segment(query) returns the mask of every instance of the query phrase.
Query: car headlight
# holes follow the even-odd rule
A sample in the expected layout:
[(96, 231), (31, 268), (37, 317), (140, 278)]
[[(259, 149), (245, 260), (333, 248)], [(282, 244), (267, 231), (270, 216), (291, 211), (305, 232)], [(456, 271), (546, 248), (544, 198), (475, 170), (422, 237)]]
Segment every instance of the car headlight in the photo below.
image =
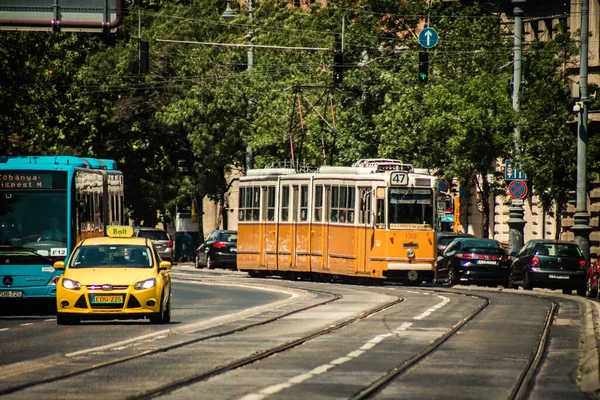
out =
[(149, 289), (155, 287), (156, 285), (156, 280), (155, 278), (151, 278), (146, 280), (135, 283), (134, 288), (137, 290)]
[(67, 278), (63, 278), (62, 281), (62, 286), (67, 289), (74, 290), (78, 290), (81, 288), (81, 284), (78, 282)]

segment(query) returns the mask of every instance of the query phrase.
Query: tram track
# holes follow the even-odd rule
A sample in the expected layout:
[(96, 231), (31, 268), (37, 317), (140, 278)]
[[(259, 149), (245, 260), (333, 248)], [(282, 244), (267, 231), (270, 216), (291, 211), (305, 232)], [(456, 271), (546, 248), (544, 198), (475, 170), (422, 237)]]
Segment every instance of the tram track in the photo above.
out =
[[(452, 337), (490, 305), (490, 299), (483, 296), (470, 294), (464, 294), (467, 296), (477, 297), (485, 301), (481, 305), (453, 326), (450, 330), (417, 353), (397, 366), (392, 368), (378, 379), (370, 384), (364, 387), (351, 398), (353, 400), (361, 400), (373, 398), (394, 380), (400, 377), (427, 357), (431, 355)], [(507, 399), (512, 400), (521, 400), (527, 398), (537, 371), (543, 358), (547, 345), (552, 325), (552, 322), (557, 312), (558, 304), (556, 301), (552, 301), (551, 306), (546, 315), (544, 321), (544, 326), (539, 336), (536, 347), (530, 356), (524, 369), (522, 370)], [(442, 291), (428, 290), (434, 292), (440, 292)]]
[[(289, 311), (276, 316), (217, 333), (200, 337), (155, 349), (147, 350), (131, 355), (114, 359), (54, 376), (36, 380), (6, 388), (0, 390), (0, 396), (17, 393), (47, 384), (58, 382), (71, 378), (94, 372), (98, 370), (163, 353), (193, 345), (212, 339), (227, 337), (252, 328), (271, 323), (292, 315), (340, 300), (343, 296), (339, 294), (329, 292), (312, 290), (332, 297), (325, 300)], [(304, 336), (295, 340), (240, 359), (223, 366), (183, 379), (174, 381), (140, 394), (128, 397), (132, 399), (145, 399), (168, 393), (177, 389), (250, 364), (273, 355), (290, 349), (316, 338), (342, 328), (357, 321), (368, 317), (398, 304), (403, 301), (403, 297), (397, 297), (392, 301), (385, 303), (328, 327)]]

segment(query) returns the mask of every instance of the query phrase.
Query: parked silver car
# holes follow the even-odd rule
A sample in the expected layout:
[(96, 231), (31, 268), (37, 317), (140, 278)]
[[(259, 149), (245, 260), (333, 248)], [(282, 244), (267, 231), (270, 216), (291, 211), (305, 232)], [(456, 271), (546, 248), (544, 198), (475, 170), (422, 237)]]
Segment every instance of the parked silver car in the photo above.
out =
[(141, 237), (150, 239), (154, 244), (157, 251), (162, 260), (173, 262), (174, 259), (173, 254), (173, 242), (168, 234), (165, 230), (157, 228), (145, 227), (136, 227), (134, 230), (134, 237)]

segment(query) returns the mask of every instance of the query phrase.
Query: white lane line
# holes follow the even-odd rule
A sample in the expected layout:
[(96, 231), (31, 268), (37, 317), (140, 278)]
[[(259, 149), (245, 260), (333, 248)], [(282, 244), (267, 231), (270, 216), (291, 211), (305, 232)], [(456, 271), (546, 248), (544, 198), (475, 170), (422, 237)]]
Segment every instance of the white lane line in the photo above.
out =
[(22, 324), (18, 325), (20, 326), (26, 326), (33, 325), (33, 323), (24, 323)]
[[(317, 367), (311, 371), (291, 378), (283, 383), (270, 386), (262, 389), (257, 393), (251, 393), (240, 398), (240, 400), (261, 400), (284, 389), (289, 388), (294, 385), (306, 381), (314, 376), (322, 374), (335, 366), (343, 364), (364, 354), (381, 342), (391, 336), (398, 335), (405, 331), (414, 324), (411, 322), (406, 322), (402, 324), (391, 333), (377, 335), (364, 344), (357, 350), (351, 352), (344, 356)], [(448, 297), (437, 295), (442, 301), (414, 318), (416, 320), (421, 320), (438, 310), (450, 302)], [(421, 294), (421, 292), (414, 292)]]
[(443, 296), (437, 296), (442, 299), (442, 302), (441, 302), (434, 306), (430, 308), (421, 314), (413, 318), (413, 319), (417, 320), (421, 320), (425, 318), (435, 311), (439, 309), (444, 306), (450, 302), (450, 298)]
[(0, 331), (5, 331), (9, 330), (9, 328), (0, 328)]
[(345, 356), (333, 360), (326, 364), (321, 365), (313, 369), (312, 371), (295, 376), (282, 383), (273, 385), (262, 389), (257, 393), (251, 393), (244, 396), (239, 400), (260, 400), (264, 399), (270, 395), (277, 393), (284, 389), (290, 388), (294, 385), (301, 383), (313, 377), (324, 373), (338, 365), (340, 365), (352, 360), (366, 353), (366, 351), (372, 348), (377, 344), (390, 337), (401, 333), (414, 324), (410, 322), (405, 322), (397, 328), (391, 333), (378, 335), (370, 340), (357, 350), (352, 351)]

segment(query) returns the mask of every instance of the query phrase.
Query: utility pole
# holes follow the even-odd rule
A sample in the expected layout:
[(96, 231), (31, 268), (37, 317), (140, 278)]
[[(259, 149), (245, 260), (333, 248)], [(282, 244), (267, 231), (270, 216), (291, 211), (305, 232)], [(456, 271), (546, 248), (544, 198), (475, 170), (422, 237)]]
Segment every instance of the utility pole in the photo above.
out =
[(588, 94), (588, 52), (589, 18), (589, 0), (580, 0), (581, 27), (580, 32), (580, 101), (574, 105), (574, 109), (577, 113), (577, 172), (576, 195), (576, 206), (577, 210), (574, 216), (574, 225), (571, 229), (575, 236), (574, 240), (579, 246), (587, 259), (589, 259), (590, 250), (589, 247), (589, 236), (592, 229), (589, 224), (590, 218), (587, 208), (587, 152), (588, 136), (587, 127), (590, 98)]
[[(512, 96), (513, 106), (513, 110), (518, 113), (520, 108), (520, 102), (519, 100), (522, 75), (522, 48), (523, 28), (522, 17), (523, 11), (520, 6), (525, 4), (527, 0), (512, 0), (514, 19), (514, 49), (513, 72), (513, 91)], [(517, 252), (522, 248), (524, 242), (523, 237), (523, 229), (525, 224), (522, 200), (512, 198), (509, 210), (509, 218), (507, 222), (509, 226), (509, 254)], [(513, 136), (513, 158), (518, 162), (521, 155), (520, 147), (521, 135), (519, 126), (515, 125)]]

